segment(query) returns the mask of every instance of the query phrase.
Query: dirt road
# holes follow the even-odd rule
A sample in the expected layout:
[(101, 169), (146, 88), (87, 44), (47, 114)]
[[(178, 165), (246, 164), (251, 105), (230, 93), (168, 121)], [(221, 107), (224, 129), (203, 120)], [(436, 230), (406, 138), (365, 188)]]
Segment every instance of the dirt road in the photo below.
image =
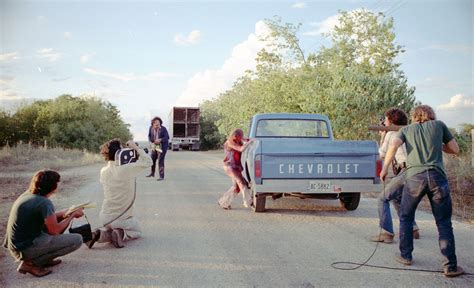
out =
[[(403, 271), (363, 267), (353, 271), (343, 271), (332, 268), (331, 263), (338, 261), (362, 262), (374, 252), (375, 244), (366, 240), (377, 232), (377, 219), (376, 199), (363, 197), (358, 210), (350, 212), (342, 210), (337, 201), (326, 201), (302, 202), (291, 199), (267, 200), (268, 212), (256, 214), (244, 208), (240, 198), (235, 200), (232, 211), (221, 210), (216, 203), (218, 198), (230, 185), (230, 181), (220, 168), (222, 155), (212, 152), (168, 152), (167, 159), (166, 180), (161, 182), (145, 177), (147, 170), (137, 179), (137, 196), (135, 214), (140, 220), (144, 233), (143, 238), (127, 243), (127, 247), (118, 250), (109, 244), (98, 244), (92, 250), (84, 246), (72, 254), (62, 257), (64, 263), (53, 268), (53, 273), (43, 278), (22, 275), (15, 271), (16, 265), (9, 256), (1, 259), (4, 269), (4, 284), (8, 287), (116, 287), (120, 286), (139, 287), (415, 287), (474, 287), (474, 276), (468, 276), (449, 279), (438, 273)], [(415, 241), (414, 264), (409, 268), (418, 269), (441, 270), (441, 257), (438, 246), (437, 233), (432, 214), (419, 211), (417, 215), (417, 221), (421, 229), (421, 239)], [(97, 227), (99, 209), (102, 199), (102, 192), (98, 180), (99, 166), (88, 169), (89, 181), (73, 196), (55, 199), (66, 207), (82, 200), (90, 200), (98, 202), (98, 208), (85, 210), (93, 227)], [(454, 227), (459, 264), (467, 271), (474, 274), (474, 226), (454, 221)], [(380, 245), (370, 264), (406, 268), (394, 261), (393, 257), (398, 251), (398, 243)]]

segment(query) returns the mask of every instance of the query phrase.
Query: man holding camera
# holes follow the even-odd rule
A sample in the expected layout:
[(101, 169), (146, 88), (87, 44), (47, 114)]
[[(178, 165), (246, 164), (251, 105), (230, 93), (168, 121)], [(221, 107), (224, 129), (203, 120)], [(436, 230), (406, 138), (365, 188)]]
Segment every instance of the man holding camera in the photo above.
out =
[(135, 198), (135, 177), (141, 172), (151, 166), (152, 161), (146, 152), (142, 149), (133, 141), (127, 141), (126, 146), (135, 150), (138, 155), (138, 159), (125, 165), (121, 165), (115, 161), (116, 153), (123, 149), (120, 139), (113, 139), (102, 145), (101, 152), (108, 164), (100, 171), (100, 181), (102, 184), (104, 192), (104, 199), (100, 213), (100, 223), (106, 227), (97, 230), (93, 232), (93, 238), (87, 245), (91, 249), (95, 242), (103, 243), (110, 242), (117, 248), (121, 248), (125, 246), (125, 240), (139, 238), (141, 234), (141, 229), (139, 223), (133, 216), (133, 205)]

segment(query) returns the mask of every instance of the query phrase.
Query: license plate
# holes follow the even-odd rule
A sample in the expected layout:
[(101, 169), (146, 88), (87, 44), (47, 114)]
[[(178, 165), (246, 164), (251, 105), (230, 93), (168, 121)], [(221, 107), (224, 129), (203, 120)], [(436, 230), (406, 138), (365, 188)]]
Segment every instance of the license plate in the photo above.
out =
[(310, 181), (310, 185), (309, 190), (312, 192), (324, 193), (328, 193), (333, 192), (333, 188), (330, 181)]

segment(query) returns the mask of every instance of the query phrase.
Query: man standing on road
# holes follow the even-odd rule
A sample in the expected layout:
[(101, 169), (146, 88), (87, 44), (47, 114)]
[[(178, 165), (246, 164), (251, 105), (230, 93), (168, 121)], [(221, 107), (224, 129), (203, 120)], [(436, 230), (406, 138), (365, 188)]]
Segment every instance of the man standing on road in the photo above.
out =
[(455, 277), (464, 273), (463, 269), (457, 265), (457, 258), (455, 252), (455, 240), (451, 221), (452, 213), (452, 205), (447, 176), (444, 168), (442, 151), (451, 154), (459, 154), (458, 144), (444, 123), (436, 119), (435, 113), (431, 107), (426, 105), (418, 105), (412, 112), (411, 116), (413, 124), (401, 129), (397, 136), (390, 145), (380, 177), (384, 182), (390, 165), (398, 147), (405, 142), (407, 151), (407, 172), (400, 210), (400, 254), (394, 258), (399, 262), (406, 265), (412, 265), (413, 239), (412, 229), (416, 209), (419, 203), (426, 194), (428, 196), (439, 233), (439, 244), (441, 252), (445, 259), (444, 266), (444, 276), (449, 277)]
[(93, 232), (93, 238), (88, 244), (91, 249), (95, 242), (103, 243), (110, 242), (117, 248), (121, 248), (125, 246), (125, 240), (139, 238), (141, 235), (141, 228), (139, 223), (133, 215), (133, 205), (135, 198), (135, 177), (140, 173), (151, 165), (151, 160), (147, 153), (132, 141), (127, 141), (127, 147), (136, 150), (139, 156), (137, 161), (119, 166), (115, 161), (115, 155), (122, 147), (120, 139), (113, 139), (101, 146), (101, 152), (108, 164), (100, 170), (100, 181), (103, 187), (104, 193), (104, 199), (100, 213), (100, 223), (106, 227), (103, 229), (98, 229)]
[(164, 163), (166, 154), (168, 149), (169, 135), (167, 129), (162, 125), (162, 121), (160, 117), (154, 117), (151, 121), (151, 125), (149, 129), (148, 138), (151, 148), (151, 156), (153, 163), (151, 167), (151, 172), (147, 177), (155, 177), (156, 162), (158, 158), (159, 177), (157, 181), (164, 180), (164, 173), (165, 167)]
[[(398, 215), (399, 215), (401, 196), (402, 194), (406, 171), (406, 160), (407, 156), (405, 144), (402, 144), (399, 149), (397, 149), (394, 159), (391, 164), (392, 168), (388, 170), (388, 174), (384, 188), (378, 196), (378, 208), (381, 232), (371, 238), (371, 241), (386, 243), (393, 243), (394, 231), (390, 208), (390, 202), (392, 202)], [(405, 112), (398, 108), (390, 108), (385, 113), (383, 125), (388, 126), (396, 125), (399, 126), (406, 126), (408, 123), (408, 118)], [(382, 132), (381, 144), (379, 150), (379, 154), (381, 159), (385, 158), (391, 140), (396, 138), (397, 132), (395, 131)], [(413, 225), (413, 239), (419, 239), (420, 235), (418, 226), (414, 220)]]

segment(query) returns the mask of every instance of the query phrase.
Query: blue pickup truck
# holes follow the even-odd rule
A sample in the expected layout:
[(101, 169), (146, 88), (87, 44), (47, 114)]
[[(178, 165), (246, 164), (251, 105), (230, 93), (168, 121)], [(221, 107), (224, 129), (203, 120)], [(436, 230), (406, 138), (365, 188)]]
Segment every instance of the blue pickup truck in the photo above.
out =
[(348, 210), (356, 210), (359, 204), (361, 192), (375, 192), (381, 189), (378, 174), (381, 168), (381, 163), (378, 159), (378, 148), (375, 141), (334, 141), (331, 125), (327, 116), (315, 114), (301, 114), (277, 113), (273, 114), (256, 114), (252, 119), (249, 135), (254, 140), (243, 153), (241, 158), (244, 169), (243, 174), (249, 182), (254, 196), (254, 212), (265, 212), (266, 196), (275, 199), (282, 197), (316, 198), (323, 199), (339, 199), (343, 207)]

